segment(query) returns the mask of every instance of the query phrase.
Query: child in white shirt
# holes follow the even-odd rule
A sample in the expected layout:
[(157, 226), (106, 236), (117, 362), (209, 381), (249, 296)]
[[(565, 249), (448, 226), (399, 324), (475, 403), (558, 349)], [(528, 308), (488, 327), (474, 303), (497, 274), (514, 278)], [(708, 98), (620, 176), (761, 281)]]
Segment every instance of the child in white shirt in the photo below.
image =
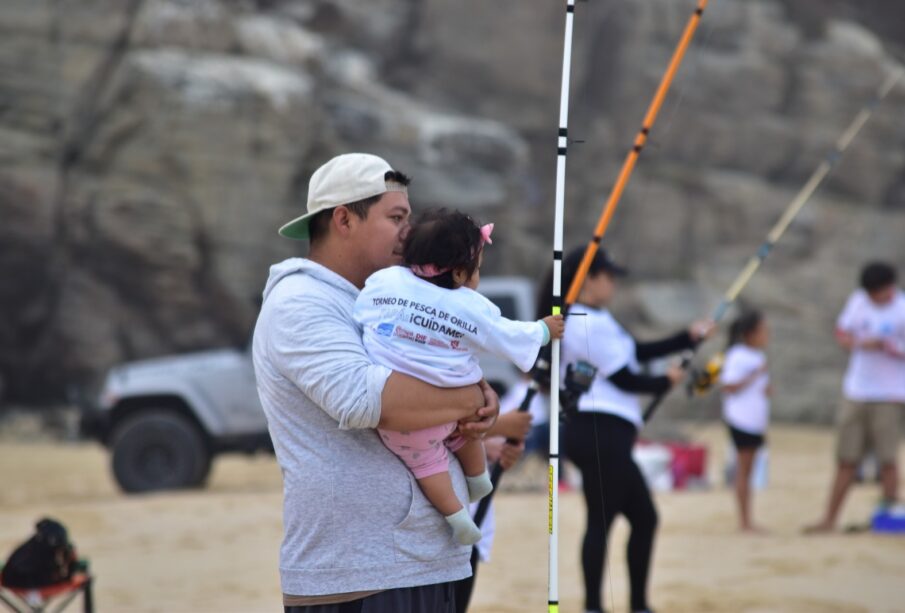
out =
[(765, 435), (769, 419), (771, 388), (764, 349), (769, 339), (769, 331), (763, 315), (757, 311), (750, 311), (741, 315), (730, 327), (728, 347), (720, 376), (723, 405), (723, 416), (737, 452), (737, 467), (735, 477), (735, 490), (738, 503), (741, 532), (760, 532), (751, 519), (750, 479), (756, 452), (765, 443)]
[[(472, 218), (460, 212), (442, 209), (425, 213), (409, 231), (403, 244), (403, 265), (382, 269), (369, 277), (355, 304), (354, 316), (363, 328), (363, 342), (370, 356), (378, 363), (441, 387), (467, 386), (483, 379), (476, 352), (481, 350), (513, 361), (523, 371), (531, 370), (541, 346), (562, 335), (564, 324), (561, 316), (550, 316), (535, 322), (517, 322), (502, 317), (499, 308), (474, 290), (478, 287), (484, 244), (490, 242), (491, 224), (481, 227)], [(454, 491), (449, 475), (447, 450), (454, 452), (465, 472), (471, 501), (477, 501), (492, 490), (481, 441), (468, 441), (456, 433), (457, 423), (450, 423), (443, 426), (410, 432), (378, 431), (383, 441), (412, 471), (426, 497), (446, 517), (458, 542), (473, 545), (482, 535)]]

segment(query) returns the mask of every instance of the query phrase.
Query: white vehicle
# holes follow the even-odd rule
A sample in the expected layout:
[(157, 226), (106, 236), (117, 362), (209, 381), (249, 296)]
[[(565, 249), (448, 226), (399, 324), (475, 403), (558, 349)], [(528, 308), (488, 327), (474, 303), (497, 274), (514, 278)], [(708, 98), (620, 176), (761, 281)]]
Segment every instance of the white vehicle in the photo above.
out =
[[(115, 367), (108, 373), (95, 405), (83, 407), (81, 424), (83, 434), (102, 443), (111, 450), (113, 475), (121, 488), (128, 493), (203, 486), (209, 474), (213, 457), (219, 453), (273, 451), (265, 417), (258, 398), (250, 350), (220, 349), (132, 362)], [(499, 305), (506, 318), (530, 321), (535, 317), (533, 285), (528, 279), (513, 277), (489, 277), (481, 280), (479, 291)], [(487, 355), (481, 358), (485, 378), (501, 393), (519, 377), (514, 365)]]

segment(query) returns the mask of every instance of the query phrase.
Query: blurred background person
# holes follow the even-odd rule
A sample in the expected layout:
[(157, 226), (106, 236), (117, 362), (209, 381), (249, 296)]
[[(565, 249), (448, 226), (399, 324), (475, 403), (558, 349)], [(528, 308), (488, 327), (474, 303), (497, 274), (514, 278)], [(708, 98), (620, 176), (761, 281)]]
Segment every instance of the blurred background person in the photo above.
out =
[(753, 524), (751, 516), (751, 476), (757, 451), (765, 444), (765, 435), (769, 420), (771, 388), (766, 355), (764, 350), (769, 340), (769, 332), (766, 321), (761, 312), (752, 310), (742, 314), (730, 325), (728, 345), (720, 376), (720, 388), (722, 395), (722, 413), (736, 452), (735, 489), (739, 513), (739, 529), (744, 532), (763, 532)]
[[(566, 455), (581, 471), (583, 492), (587, 510), (587, 525), (581, 552), (586, 612), (602, 613), (602, 586), (610, 527), (617, 516), (624, 515), (632, 527), (627, 549), (630, 590), (630, 607), (633, 612), (648, 611), (647, 587), (658, 517), (651, 495), (642, 473), (632, 457), (632, 450), (643, 423), (640, 394), (656, 395), (665, 393), (684, 378), (684, 370), (677, 364), (670, 365), (664, 375), (654, 376), (641, 373), (640, 363), (694, 347), (714, 330), (712, 322), (702, 320), (671, 336), (658, 341), (638, 342), (614, 319), (608, 308), (617, 290), (617, 278), (625, 276), (627, 271), (611, 259), (604, 249), (596, 253), (576, 302), (569, 313), (562, 343), (561, 363), (564, 374), (569, 364), (584, 361), (596, 367), (597, 373), (589, 391), (579, 399), (576, 413), (569, 416), (564, 429), (563, 441)], [(570, 287), (584, 254), (584, 247), (570, 252), (563, 262), (563, 287)]]
[(838, 343), (851, 354), (843, 383), (843, 397), (837, 422), (836, 471), (824, 516), (819, 522), (806, 528), (809, 533), (829, 532), (835, 529), (846, 496), (855, 478), (858, 465), (868, 451), (873, 451), (879, 464), (883, 499), (881, 505), (893, 505), (898, 499), (898, 479), (897, 456), (902, 415), (905, 410), (905, 295), (897, 285), (896, 269), (888, 263), (879, 261), (866, 264), (860, 274), (860, 287), (850, 295), (838, 319), (835, 333)]

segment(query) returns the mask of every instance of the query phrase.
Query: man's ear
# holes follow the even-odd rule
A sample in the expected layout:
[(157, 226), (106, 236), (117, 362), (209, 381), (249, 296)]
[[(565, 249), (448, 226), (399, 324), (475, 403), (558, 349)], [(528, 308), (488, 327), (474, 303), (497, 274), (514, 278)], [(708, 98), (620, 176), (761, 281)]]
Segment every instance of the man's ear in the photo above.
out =
[(340, 236), (348, 236), (351, 231), (352, 221), (351, 217), (353, 215), (347, 207), (341, 205), (334, 208), (333, 210), (331, 222), (333, 224)]

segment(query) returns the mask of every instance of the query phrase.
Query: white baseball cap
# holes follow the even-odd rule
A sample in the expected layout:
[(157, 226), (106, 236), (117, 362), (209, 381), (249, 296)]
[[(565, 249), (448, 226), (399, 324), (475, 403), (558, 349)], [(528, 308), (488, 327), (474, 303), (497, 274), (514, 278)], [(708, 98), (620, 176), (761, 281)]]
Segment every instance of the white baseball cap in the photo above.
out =
[(336, 156), (316, 170), (310, 178), (307, 202), (307, 213), (283, 225), (279, 230), (279, 234), (288, 238), (303, 240), (309, 239), (309, 223), (311, 218), (319, 212), (355, 202), (391, 191), (406, 191), (405, 186), (394, 182), (388, 183), (385, 178), (386, 173), (394, 170), (387, 162), (378, 156), (362, 153), (352, 153)]

